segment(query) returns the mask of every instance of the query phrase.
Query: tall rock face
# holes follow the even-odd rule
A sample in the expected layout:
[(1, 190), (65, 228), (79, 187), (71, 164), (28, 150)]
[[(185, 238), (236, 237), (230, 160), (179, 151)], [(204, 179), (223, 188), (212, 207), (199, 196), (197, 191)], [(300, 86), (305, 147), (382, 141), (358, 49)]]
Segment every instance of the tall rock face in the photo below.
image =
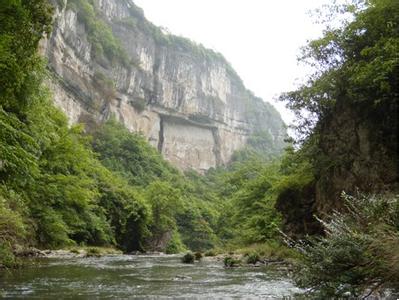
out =
[[(317, 136), (314, 141), (312, 152), (318, 154), (311, 157), (305, 153), (307, 159), (311, 158), (316, 177), (305, 184), (296, 184), (288, 187), (280, 193), (276, 202), (276, 208), (282, 213), (284, 231), (294, 238), (301, 239), (306, 235), (323, 234), (324, 228), (316, 217), (329, 220), (335, 211), (347, 211), (349, 208), (342, 197), (342, 192), (352, 195), (357, 196), (359, 192), (363, 194), (391, 194), (395, 195), (399, 193), (399, 123), (398, 119), (399, 107), (399, 97), (393, 97), (384, 103), (375, 104), (372, 98), (368, 101), (354, 103), (345, 98), (338, 99), (330, 113), (319, 120)], [(399, 96), (399, 91), (394, 94)]]
[(221, 55), (183, 38), (166, 33), (146, 20), (142, 11), (130, 0), (56, 0), (55, 21), (52, 35), (41, 44), (54, 78), (51, 82), (56, 104), (67, 114), (71, 123), (84, 122), (90, 125), (103, 121), (113, 116), (119, 120), (131, 131), (140, 132), (173, 164), (182, 169), (193, 169), (201, 171), (229, 162), (234, 151), (242, 149), (253, 134), (267, 134), (271, 149), (280, 150), (284, 147), (285, 127), (278, 112), (270, 105), (257, 98), (245, 88), (239, 77)]
[(316, 181), (315, 190), (315, 209), (317, 214), (330, 213), (335, 209), (343, 209), (344, 204), (340, 196), (343, 191), (355, 195), (357, 190), (367, 193), (382, 193), (399, 191), (398, 123), (398, 98), (393, 98), (383, 104), (375, 105), (372, 101), (352, 104), (348, 101), (338, 100), (332, 113), (321, 122), (319, 141), (319, 145), (321, 152), (320, 158), (324, 158), (323, 168)]

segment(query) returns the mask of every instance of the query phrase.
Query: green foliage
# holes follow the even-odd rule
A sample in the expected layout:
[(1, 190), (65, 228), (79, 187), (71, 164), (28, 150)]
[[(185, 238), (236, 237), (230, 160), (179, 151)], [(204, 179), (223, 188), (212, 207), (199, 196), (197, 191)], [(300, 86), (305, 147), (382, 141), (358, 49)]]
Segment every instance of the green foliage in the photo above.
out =
[(150, 209), (142, 193), (130, 185), (122, 178), (108, 170), (103, 168), (98, 177), (98, 185), (100, 193), (99, 203), (101, 210), (97, 213), (105, 215), (113, 231), (116, 244), (125, 251), (129, 252), (135, 250), (142, 250), (144, 246), (144, 241), (149, 234), (147, 226), (150, 221)]
[(25, 224), (22, 216), (24, 212), (23, 205), (19, 196), (12, 191), (7, 190), (5, 186), (0, 185), (0, 267), (11, 267), (17, 264), (17, 260), (13, 254), (13, 247), (18, 244), (23, 244), (27, 236), (26, 224)]
[[(398, 25), (399, 5), (396, 0), (374, 0), (372, 1), (354, 1), (341, 7), (331, 7), (330, 11), (336, 11), (340, 14), (349, 14), (354, 19), (350, 21), (340, 22), (341, 26), (337, 28), (333, 23), (328, 26), (322, 38), (310, 42), (304, 49), (302, 60), (309, 63), (316, 68), (314, 75), (309, 78), (308, 82), (296, 91), (284, 94), (281, 99), (287, 101), (289, 106), (302, 121), (298, 129), (307, 136), (313, 128), (334, 113), (334, 109), (340, 105), (356, 105), (363, 110), (363, 115), (379, 120), (375, 123), (388, 134), (392, 134), (392, 127), (396, 122), (392, 109), (397, 110), (398, 101), (399, 61), (397, 55), (399, 48), (399, 38)], [(301, 114), (308, 117), (301, 119)], [(308, 114), (303, 114), (305, 109)]]
[(151, 206), (152, 212), (152, 221), (150, 226), (153, 238), (157, 239), (161, 239), (166, 233), (171, 232), (176, 229), (176, 221), (175, 217), (177, 213), (182, 207), (182, 202), (180, 192), (165, 182), (155, 181), (149, 185), (146, 190), (146, 198), (148, 202)]
[[(36, 55), (37, 44), (43, 32), (48, 30), (51, 19), (51, 10), (46, 2), (37, 1), (13, 3), (16, 14), (8, 14), (7, 20), (9, 28), (1, 33), (2, 38), (8, 35), (20, 39), (18, 46), (20, 50), (9, 48), (6, 49), (19, 59), (19, 78), (29, 82), (8, 87), (9, 94), (5, 95), (9, 101), (2, 101), (0, 109), (1, 129), (0, 141), (1, 181), (8, 189), (12, 189), (18, 194), (28, 208), (27, 215), (33, 219), (38, 233), (37, 238), (40, 243), (48, 243), (54, 246), (71, 243), (70, 235), (74, 234), (84, 222), (84, 214), (74, 214), (89, 205), (96, 192), (88, 175), (92, 158), (90, 151), (85, 148), (85, 144), (79, 133), (79, 128), (69, 129), (65, 117), (50, 104), (48, 93), (41, 84), (44, 74), (44, 66)], [(20, 30), (27, 30), (23, 33), (24, 40), (16, 33)], [(11, 74), (16, 70), (12, 69), (6, 69), (5, 74)], [(76, 157), (82, 157), (82, 161), (76, 161)], [(5, 17), (2, 10), (1, 18)], [(11, 8), (5, 5), (6, 10)]]
[[(275, 186), (277, 197), (275, 208), (282, 214), (282, 225), (281, 229), (292, 237), (300, 238), (304, 235), (309, 234), (311, 235), (323, 232), (314, 216), (315, 212), (314, 204), (315, 198), (315, 183), (316, 173), (314, 165), (309, 159), (311, 150), (308, 143), (303, 145), (301, 149), (296, 151), (292, 148), (288, 147), (281, 161), (280, 172), (281, 176)], [(322, 156), (315, 156), (314, 159), (320, 159)]]
[(87, 249), (87, 251), (86, 256), (89, 257), (100, 257), (101, 255), (101, 251), (97, 248), (91, 247)]
[(101, 195), (99, 191), (97, 179), (106, 169), (99, 164), (90, 148), (87, 139), (83, 136), (79, 127), (68, 128), (66, 117), (52, 107), (48, 100), (43, 105), (30, 112), (32, 133), (41, 145), (41, 154), (38, 160), (40, 173), (30, 187), (30, 208), (32, 216), (38, 221), (39, 243), (43, 245), (47, 244), (56, 247), (72, 243), (72, 240), (81, 243), (92, 243), (107, 244), (112, 242), (111, 229), (107, 223), (104, 215), (98, 205), (98, 200)]
[[(141, 244), (148, 232), (146, 225), (149, 221), (149, 210), (142, 196), (124, 180), (101, 165), (92, 151), (87, 138), (83, 135), (80, 126), (69, 128), (65, 117), (50, 104), (48, 99), (43, 98), (39, 106), (33, 106), (25, 113), (28, 123), (24, 123), (4, 113), (2, 115), (8, 126), (2, 133), (1, 145), (2, 149), (16, 149), (21, 148), (21, 159), (14, 154), (9, 156), (2, 156), (2, 180), (7, 186), (11, 186), (24, 196), (24, 200), (29, 208), (29, 215), (35, 222), (36, 239), (39, 245), (50, 247), (60, 247), (77, 243), (84, 243), (100, 245), (116, 244), (126, 250), (141, 249)], [(7, 168), (18, 164), (22, 167), (17, 174)], [(11, 125), (22, 127), (24, 131), (18, 131)], [(31, 141), (35, 147), (30, 147), (26, 140)]]
[(241, 261), (230, 256), (226, 256), (223, 261), (224, 262), (224, 266), (227, 267), (231, 268), (232, 267), (236, 267), (240, 265), (241, 263)]
[(217, 231), (218, 235), (226, 241), (233, 241), (237, 244), (249, 244), (273, 239), (278, 237), (278, 231), (281, 221), (281, 216), (275, 208), (275, 202), (278, 196), (276, 187), (280, 179), (278, 163), (261, 164), (258, 159), (253, 159), (235, 165), (233, 170), (229, 172), (222, 172), (218, 175), (225, 189), (222, 193), (226, 200), (222, 205), (221, 211), (225, 213), (218, 219)]
[(131, 185), (145, 186), (160, 178), (172, 178), (178, 175), (178, 172), (165, 161), (155, 148), (151, 147), (141, 135), (130, 133), (124, 126), (112, 118), (101, 127), (93, 133), (93, 149), (100, 154), (100, 159), (106, 167), (118, 173), (123, 177), (127, 179)]
[(184, 244), (183, 244), (181, 240), (180, 235), (177, 231), (172, 232), (172, 236), (167, 245), (165, 251), (166, 254), (175, 254), (180, 253), (186, 250), (186, 248)]
[(276, 195), (273, 186), (277, 180), (277, 170), (273, 165), (263, 171), (259, 177), (247, 183), (244, 188), (237, 192), (233, 198), (233, 204), (237, 212), (233, 217), (234, 222), (239, 225), (244, 243), (262, 242), (268, 239), (275, 238), (280, 224), (280, 217), (275, 208)]
[(11, 246), (7, 244), (4, 244), (0, 243), (0, 258), (1, 256), (0, 263), (0, 269), (3, 268), (11, 268), (16, 266), (17, 264), (18, 266), (18, 261), (14, 254), (13, 253)]
[(254, 252), (248, 254), (246, 260), (247, 264), (256, 264), (259, 260), (260, 262), (260, 257), (258, 253)]
[(192, 196), (186, 200), (183, 209), (176, 217), (179, 230), (181, 233), (183, 242), (191, 249), (200, 251), (214, 247), (217, 243), (217, 239), (212, 226), (216, 221), (217, 216), (214, 208), (209, 205), (204, 201), (203, 202), (199, 199)]
[(151, 206), (152, 216), (149, 225), (152, 236), (150, 240), (159, 240), (168, 233), (173, 233), (176, 229), (180, 232), (183, 243), (193, 250), (209, 249), (215, 245), (217, 240), (212, 227), (216, 222), (217, 214), (213, 201), (218, 201), (213, 193), (205, 190), (199, 175), (192, 174), (186, 178), (163, 159), (156, 149), (149, 145), (141, 135), (131, 133), (112, 118), (93, 133), (93, 149), (100, 154), (100, 159), (104, 165), (128, 180), (131, 185), (145, 187), (145, 193), (146, 202)]
[(354, 297), (360, 297), (386, 288), (399, 292), (399, 262), (398, 258), (399, 244), (399, 198), (395, 196), (358, 195), (355, 197), (343, 194), (347, 209), (346, 213), (334, 213), (328, 222), (321, 221), (327, 236), (314, 239), (305, 244), (296, 244), (297, 249), (303, 254), (303, 259), (296, 276), (296, 282), (303, 287), (309, 287), (321, 297), (340, 297), (349, 294)]
[(70, 251), (71, 253), (76, 254), (80, 254), (79, 250), (75, 248), (72, 248)]
[(213, 250), (210, 250), (206, 251), (204, 255), (207, 257), (212, 257), (216, 256), (216, 252)]
[(264, 243), (252, 244), (248, 246), (241, 248), (235, 250), (235, 252), (243, 255), (247, 257), (252, 254), (258, 254), (259, 260), (263, 259), (270, 260), (282, 261), (282, 260), (286, 261), (295, 262), (300, 259), (300, 255), (296, 250), (289, 247), (283, 242), (271, 240)]
[(41, 60), (38, 55), (37, 50), (38, 43), (44, 33), (49, 33), (51, 28), (52, 12), (52, 8), (46, 0), (22, 1), (6, 0), (1, 2), (0, 7), (0, 71), (2, 75), (0, 79), (0, 104), (6, 112), (12, 112), (22, 114), (27, 106), (34, 102), (34, 96), (41, 81)]
[(31, 179), (32, 174), (38, 174), (38, 166), (34, 154), (38, 149), (38, 145), (30, 135), (25, 124), (21, 122), (15, 114), (5, 112), (0, 106), (0, 124), (1, 128), (0, 135), (0, 177), (2, 181), (14, 181), (14, 183), (23, 186)]

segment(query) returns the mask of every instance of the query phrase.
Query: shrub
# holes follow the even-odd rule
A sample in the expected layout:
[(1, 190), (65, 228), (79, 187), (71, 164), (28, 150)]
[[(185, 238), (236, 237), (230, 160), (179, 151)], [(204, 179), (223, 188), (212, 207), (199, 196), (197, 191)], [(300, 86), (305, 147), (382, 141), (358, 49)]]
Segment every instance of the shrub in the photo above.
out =
[[(21, 200), (18, 195), (11, 191), (0, 185), (0, 267), (12, 267), (16, 266), (18, 262), (13, 253), (13, 248), (18, 244), (23, 244), (25, 238), (26, 232), (25, 224), (23, 222), (22, 217), (19, 212), (14, 211), (16, 206), (17, 208)], [(15, 207), (11, 210), (10, 204)]]
[(15, 267), (18, 263), (18, 262), (12, 251), (12, 249), (9, 245), (0, 243), (0, 269), (3, 268), (10, 268)]
[(259, 260), (260, 262), (260, 257), (258, 253), (254, 252), (249, 254), (248, 255), (246, 261), (249, 264), (256, 264)]
[(285, 245), (278, 241), (272, 240), (265, 243), (253, 244), (243, 248), (236, 251), (244, 256), (248, 256), (255, 252), (260, 257), (264, 257), (268, 259), (279, 260), (287, 260), (294, 261), (298, 260), (300, 256), (297, 251)]
[(70, 252), (74, 254), (79, 254), (80, 253), (78, 249), (74, 248), (70, 249)]
[(182, 262), (187, 264), (191, 264), (194, 263), (195, 257), (191, 252), (189, 252), (185, 254), (182, 258)]
[(227, 267), (237, 267), (241, 262), (241, 261), (230, 256), (226, 256), (224, 259), (224, 266)]
[(174, 254), (179, 253), (185, 250), (185, 247), (181, 240), (179, 233), (176, 231), (174, 232), (173, 232), (172, 236), (167, 245), (165, 251), (166, 254)]
[(393, 291), (399, 291), (399, 200), (398, 196), (369, 196), (360, 194), (354, 197), (343, 194), (343, 198), (348, 212), (344, 213), (335, 212), (331, 216), (330, 221), (320, 221), (325, 229), (325, 237), (309, 240), (305, 243), (296, 244), (296, 248), (303, 254), (303, 259), (297, 269), (295, 276), (296, 283), (301, 287), (308, 287), (321, 297), (341, 297), (347, 295), (357, 297), (369, 295), (378, 290), (389, 289)]
[(132, 101), (130, 101), (130, 104), (140, 113), (145, 110), (147, 103), (147, 101), (143, 98), (136, 98)]
[(204, 255), (207, 257), (212, 257), (216, 256), (216, 252), (213, 250), (210, 250), (206, 251)]
[(89, 257), (100, 257), (102, 253), (101, 253), (100, 249), (96, 248), (92, 247), (94, 248), (88, 248), (87, 251), (86, 256)]
[(201, 260), (203, 256), (201, 252), (196, 252), (194, 253), (195, 259), (196, 260), (198, 261)]

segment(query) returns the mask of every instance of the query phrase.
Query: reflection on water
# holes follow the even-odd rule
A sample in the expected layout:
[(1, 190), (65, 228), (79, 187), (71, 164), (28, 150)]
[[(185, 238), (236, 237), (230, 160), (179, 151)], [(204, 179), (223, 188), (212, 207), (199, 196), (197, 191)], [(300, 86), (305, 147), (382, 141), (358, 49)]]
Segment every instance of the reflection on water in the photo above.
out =
[(43, 259), (31, 266), (18, 270), (9, 271), (0, 273), (0, 297), (9, 298), (66, 299), (142, 298), (152, 299), (167, 298), (213, 299), (224, 298), (281, 298), (302, 292), (288, 280), (284, 271), (267, 267), (256, 268), (252, 267), (225, 269), (220, 262), (205, 260), (194, 265), (181, 264), (178, 256), (137, 256), (119, 255), (96, 258)]

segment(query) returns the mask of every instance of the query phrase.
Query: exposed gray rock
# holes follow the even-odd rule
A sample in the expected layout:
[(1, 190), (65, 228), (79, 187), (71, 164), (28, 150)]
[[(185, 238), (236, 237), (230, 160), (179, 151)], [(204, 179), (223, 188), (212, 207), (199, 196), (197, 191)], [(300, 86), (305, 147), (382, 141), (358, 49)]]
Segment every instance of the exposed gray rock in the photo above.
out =
[(229, 162), (234, 151), (242, 148), (252, 133), (265, 131), (271, 136), (273, 148), (282, 149), (285, 132), (284, 125), (277, 111), (270, 105), (257, 98), (245, 88), (241, 80), (222, 56), (182, 38), (166, 34), (145, 19), (140, 9), (130, 0), (97, 0), (95, 6), (96, 18), (112, 29), (113, 34), (121, 45), (127, 59), (110, 59), (106, 54), (100, 55), (96, 53), (90, 36), (91, 30), (85, 23), (76, 0), (66, 0), (63, 5), (56, 4), (54, 29), (52, 35), (42, 43), (42, 51), (47, 57), (55, 78), (50, 86), (54, 92), (55, 102), (68, 116), (71, 123), (92, 121), (101, 122), (113, 115), (131, 131), (140, 132), (172, 163), (182, 169), (193, 169), (201, 171)]

